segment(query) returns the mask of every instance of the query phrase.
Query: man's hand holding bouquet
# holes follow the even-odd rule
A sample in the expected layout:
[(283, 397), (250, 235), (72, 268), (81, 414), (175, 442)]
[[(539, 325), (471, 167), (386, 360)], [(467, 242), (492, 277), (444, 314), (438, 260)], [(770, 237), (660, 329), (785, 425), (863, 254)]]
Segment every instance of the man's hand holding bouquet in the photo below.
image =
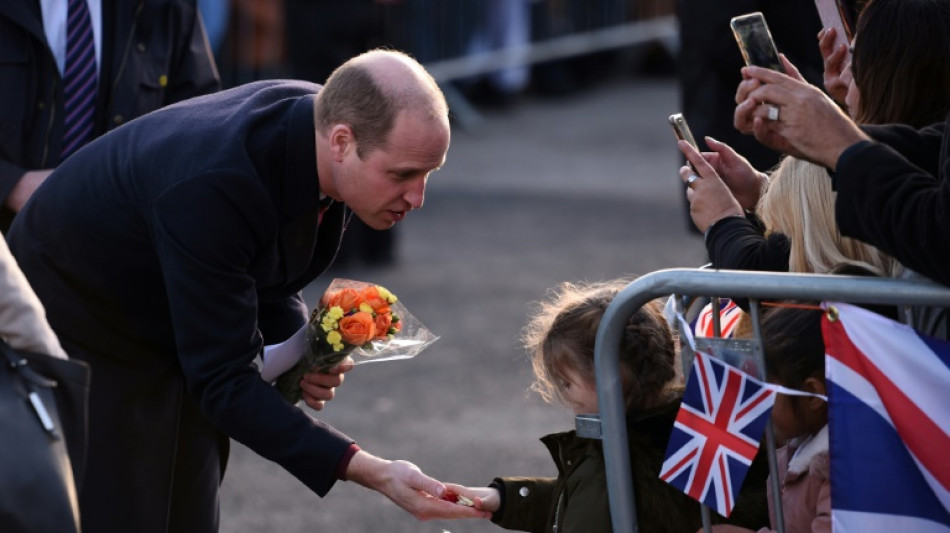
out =
[(301, 398), (300, 382), (305, 373), (331, 369), (349, 356), (357, 364), (368, 362), (412, 358), (438, 338), (413, 317), (391, 292), (379, 285), (344, 279), (334, 279), (313, 311), (307, 324), (291, 338), (279, 345), (265, 347), (262, 378), (268, 381), (276, 379), (275, 387), (290, 403), (297, 403)]

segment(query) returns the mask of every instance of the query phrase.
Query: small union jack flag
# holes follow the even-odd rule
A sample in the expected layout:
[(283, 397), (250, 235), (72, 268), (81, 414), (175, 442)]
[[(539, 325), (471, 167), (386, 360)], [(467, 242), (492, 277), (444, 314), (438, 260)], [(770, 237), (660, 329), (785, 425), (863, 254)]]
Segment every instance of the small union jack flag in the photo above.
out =
[(775, 399), (774, 388), (761, 382), (705, 353), (697, 352), (682, 402), (673, 428), (660, 474), (660, 478), (724, 516), (728, 517), (734, 507), (736, 496), (756, 453)]
[[(741, 320), (745, 313), (732, 299), (724, 298), (720, 300), (720, 316), (721, 338), (732, 338)], [(701, 311), (696, 321), (694, 328), (694, 335), (702, 337), (715, 337), (714, 328), (712, 304), (708, 303)]]

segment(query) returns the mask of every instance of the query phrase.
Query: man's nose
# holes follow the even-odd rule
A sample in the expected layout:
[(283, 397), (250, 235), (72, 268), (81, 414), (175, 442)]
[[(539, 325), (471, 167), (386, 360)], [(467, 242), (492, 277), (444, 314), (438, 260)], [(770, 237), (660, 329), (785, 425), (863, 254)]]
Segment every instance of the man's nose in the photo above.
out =
[(411, 182), (403, 196), (406, 202), (410, 204), (413, 209), (419, 209), (423, 206), (425, 193), (426, 181), (425, 179), (418, 179)]

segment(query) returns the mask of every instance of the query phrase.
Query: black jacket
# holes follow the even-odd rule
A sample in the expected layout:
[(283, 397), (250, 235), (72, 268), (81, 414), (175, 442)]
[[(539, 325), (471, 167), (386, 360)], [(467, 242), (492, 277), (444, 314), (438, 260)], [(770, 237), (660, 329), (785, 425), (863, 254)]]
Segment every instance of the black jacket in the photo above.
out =
[(70, 356), (89, 362), (92, 368), (89, 457), (80, 502), (84, 531), (216, 531), (218, 489), (227, 436), (238, 440), (265, 458), (277, 462), (321, 496), (335, 483), (335, 469), (352, 440), (284, 401), (272, 386), (262, 381), (253, 362), (264, 345), (283, 340), (304, 324), (307, 312), (298, 292), (329, 266), (342, 238), (345, 206), (337, 202), (325, 212), (318, 229), (319, 186), (316, 165), (313, 101), (320, 86), (303, 82), (267, 80), (168, 106), (101, 136), (62, 163), (15, 219), (7, 238), (11, 249), (44, 305), (51, 324)]
[(764, 235), (764, 228), (758, 218), (749, 213), (746, 217), (728, 217), (717, 222), (708, 229), (706, 237), (706, 246), (712, 266), (717, 269), (748, 270), (787, 272), (789, 268), (790, 242), (784, 234), (774, 232), (767, 236)]
[(948, 124), (942, 123), (918, 130), (903, 125), (867, 126), (864, 130), (879, 142), (860, 143), (844, 151), (836, 166), (834, 186), (837, 191), (836, 220), (843, 235), (859, 239), (883, 250), (914, 271), (942, 284), (950, 285), (950, 205), (950, 141), (945, 134)]
[[(608, 500), (605, 465), (601, 441), (576, 437), (575, 431), (546, 435), (541, 439), (550, 452), (558, 470), (558, 478), (507, 477), (495, 479), (492, 485), (500, 491), (503, 505), (491, 519), (503, 528), (538, 533), (610, 533), (612, 529)], [(662, 533), (692, 533), (701, 528), (700, 504), (659, 478), (667, 445), (680, 404), (678, 399), (652, 409), (628, 416), (627, 423), (629, 452), (639, 531)], [(763, 446), (753, 463), (728, 523), (755, 529), (768, 524), (765, 482), (769, 469)], [(727, 521), (722, 516), (712, 513), (715, 523)]]
[[(102, 0), (101, 60), (95, 120), (94, 137), (134, 118), (173, 102), (216, 91), (220, 88), (218, 75), (194, 0)], [(57, 167), (59, 163), (63, 130), (63, 95), (61, 78), (53, 55), (47, 45), (39, 2), (35, 0), (4, 0), (0, 5), (0, 77), (3, 97), (0, 101), (0, 206), (4, 203), (15, 185), (26, 171)], [(4, 208), (0, 229), (8, 228), (12, 213)]]

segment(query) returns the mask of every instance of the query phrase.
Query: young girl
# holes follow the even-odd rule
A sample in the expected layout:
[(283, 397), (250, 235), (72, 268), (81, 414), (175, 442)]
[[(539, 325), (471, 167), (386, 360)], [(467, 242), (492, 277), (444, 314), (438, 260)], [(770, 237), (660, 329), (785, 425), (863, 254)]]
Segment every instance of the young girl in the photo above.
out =
[[(827, 411), (826, 402), (821, 398), (778, 394), (770, 416), (778, 442), (787, 442), (777, 453), (785, 529), (787, 533), (831, 533), (831, 521)], [(762, 324), (767, 380), (789, 388), (817, 394), (825, 395), (824, 360), (825, 352), (821, 329), (821, 312), (814, 309), (780, 308), (766, 312)], [(735, 526), (715, 526), (716, 533), (749, 531)], [(768, 488), (771, 526), (776, 527), (770, 483)], [(759, 533), (771, 531), (763, 528)]]
[[(620, 352), (620, 375), (627, 409), (627, 430), (639, 529), (650, 532), (691, 532), (701, 525), (700, 504), (658, 478), (668, 440), (682, 394), (675, 372), (676, 348), (673, 335), (663, 316), (661, 303), (654, 300), (633, 313), (626, 324)], [(504, 528), (534, 532), (599, 533), (611, 531), (604, 459), (600, 441), (581, 438), (572, 431), (545, 436), (541, 439), (551, 453), (559, 472), (558, 478), (498, 477), (486, 489), (449, 485), (451, 490), (474, 501), (475, 507), (493, 512), (492, 521)], [(533, 388), (547, 401), (558, 400), (578, 414), (598, 412), (594, 370), (595, 339), (602, 316), (615, 295), (628, 284), (628, 279), (596, 284), (561, 284), (525, 328), (523, 340), (530, 355), (536, 379)], [(756, 505), (739, 503), (733, 517), (736, 522), (755, 527), (766, 524), (764, 500), (756, 518), (751, 510)], [(763, 489), (758, 495), (761, 502), (765, 494)], [(764, 485), (764, 475), (757, 480)]]

